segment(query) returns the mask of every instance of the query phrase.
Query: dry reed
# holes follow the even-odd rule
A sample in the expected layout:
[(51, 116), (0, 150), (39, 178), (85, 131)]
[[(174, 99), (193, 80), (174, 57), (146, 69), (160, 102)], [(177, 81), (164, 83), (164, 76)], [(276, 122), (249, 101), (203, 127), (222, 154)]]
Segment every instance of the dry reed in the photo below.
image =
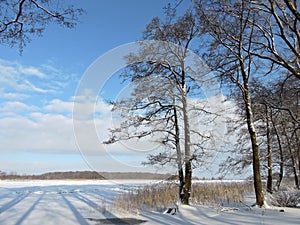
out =
[[(159, 211), (168, 207), (175, 206), (178, 199), (178, 185), (172, 182), (168, 183), (164, 182), (165, 183), (161, 183), (149, 186), (145, 186), (135, 190), (130, 190), (117, 199), (115, 203), (117, 208), (124, 210), (128, 212), (137, 212), (144, 209), (151, 210), (157, 210)], [(192, 188), (191, 199), (191, 204), (213, 205), (238, 204), (243, 201), (243, 195), (253, 192), (253, 186), (251, 183), (243, 182), (234, 182), (226, 183), (221, 182), (219, 183), (195, 183)]]

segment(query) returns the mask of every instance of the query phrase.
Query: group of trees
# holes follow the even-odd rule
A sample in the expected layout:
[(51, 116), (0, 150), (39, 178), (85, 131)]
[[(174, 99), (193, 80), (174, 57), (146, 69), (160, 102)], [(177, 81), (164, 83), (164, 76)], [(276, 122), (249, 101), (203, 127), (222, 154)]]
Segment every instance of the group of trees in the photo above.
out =
[(21, 175), (14, 172), (7, 173), (3, 171), (0, 171), (0, 179), (7, 180), (18, 180), (16, 179), (25, 180), (47, 180), (70, 179), (92, 179), (103, 180), (110, 179), (108, 180), (127, 179), (135, 179), (164, 180), (173, 179), (173, 176), (170, 174), (159, 174), (155, 173), (137, 172), (107, 172), (85, 171), (77, 171), (55, 172), (50, 172), (38, 175)]
[[(162, 165), (171, 164), (177, 166), (179, 181), (179, 196), (182, 203), (188, 204), (192, 185), (192, 169), (198, 167), (209, 155), (214, 138), (214, 132), (203, 129), (207, 123), (213, 123), (221, 113), (210, 109), (201, 90), (205, 86), (210, 86), (211, 80), (218, 79), (227, 96), (227, 101), (233, 102), (236, 107), (235, 117), (228, 115), (228, 134), (236, 142), (227, 149), (232, 153), (221, 166), (222, 171), (232, 170), (241, 171), (247, 166), (252, 165), (257, 206), (263, 206), (264, 200), (262, 177), (263, 173), (268, 177), (267, 190), (272, 193), (272, 174), (278, 173), (277, 189), (285, 173), (295, 177), (295, 184), (299, 189), (300, 155), (299, 131), (300, 113), (299, 105), (300, 63), (300, 37), (299, 26), (300, 14), (297, 0), (268, 0), (264, 1), (248, 0), (198, 0), (190, 1), (191, 7), (181, 15), (176, 14), (176, 8), (185, 1), (180, 0), (175, 8), (170, 5), (166, 8), (165, 19), (154, 18), (146, 27), (140, 49), (138, 53), (127, 55), (128, 67), (120, 74), (124, 80), (130, 82), (133, 87), (129, 97), (113, 102), (114, 110), (119, 113), (123, 120), (117, 127), (111, 129), (111, 138), (104, 143), (108, 144), (125, 140), (148, 138), (160, 144), (159, 150), (149, 155), (147, 163), (153, 165)], [(47, 19), (51, 18), (68, 27), (73, 25), (75, 16), (83, 12), (70, 8), (61, 12), (53, 12), (32, 0), (23, 0), (13, 5), (12, 11), (1, 12), (5, 19), (0, 21), (1, 43), (9, 39), (12, 45), (17, 42), (24, 43), (24, 32), (32, 32), (37, 27), (35, 23), (43, 25)], [(25, 9), (33, 8), (43, 14), (42, 20), (30, 20), (35, 11), (25, 14)], [(26, 21), (33, 25), (26, 30), (22, 29)], [(194, 54), (204, 59), (208, 66), (196, 58)], [(66, 23), (65, 14), (71, 16), (72, 20)], [(213, 75), (209, 72), (208, 67), (213, 71)], [(200, 121), (201, 126), (193, 121)], [(50, 4), (51, 0), (42, 2)], [(44, 29), (39, 27), (36, 32)]]
[(20, 175), (16, 173), (8, 173), (0, 171), (0, 179), (11, 180), (21, 179), (32, 180), (48, 180), (67, 179), (98, 179), (102, 180), (106, 178), (99, 173), (95, 171), (79, 171), (59, 172), (51, 172), (38, 175)]
[[(272, 193), (272, 175), (274, 167), (279, 167), (278, 188), (282, 179), (285, 165), (288, 173), (291, 169), (295, 177), (295, 184), (298, 189), (298, 178), (299, 152), (299, 78), (300, 71), (299, 64), (300, 57), (299, 52), (300, 43), (299, 20), (299, 9), (296, 1), (277, 0), (259, 1), (245, 0), (243, 1), (197, 1), (196, 6), (200, 21), (210, 35), (211, 39), (208, 52), (205, 56), (206, 61), (220, 76), (232, 88), (231, 95), (239, 107), (240, 115), (246, 124), (231, 120), (234, 125), (233, 133), (237, 133), (237, 126), (239, 126), (239, 136), (231, 155), (223, 165), (223, 170), (227, 170), (233, 167), (243, 168), (249, 164), (253, 165), (253, 175), (257, 206), (263, 206), (264, 200), (261, 173), (263, 169), (267, 168), (267, 190)], [(277, 148), (277, 154), (274, 153)]]
[[(114, 110), (119, 111), (125, 120), (117, 128), (111, 129), (112, 136), (108, 143), (135, 138), (139, 139), (148, 136), (165, 147), (156, 154), (149, 154), (148, 163), (162, 165), (175, 161), (178, 169), (179, 184), (179, 195), (183, 204), (188, 204), (191, 185), (192, 165), (204, 160), (208, 149), (207, 140), (213, 140), (213, 133), (191, 129), (191, 120), (200, 120), (205, 123), (208, 113), (210, 118), (221, 114), (210, 112), (203, 103), (200, 107), (191, 107), (197, 97), (203, 100), (199, 90), (202, 85), (208, 85), (208, 80), (198, 78), (208, 73), (204, 65), (201, 70), (193, 70), (188, 64), (188, 47), (202, 57), (228, 94), (227, 98), (237, 106), (235, 117), (228, 116), (229, 127), (234, 129), (228, 129), (229, 137), (236, 136), (235, 144), (230, 146), (230, 155), (221, 166), (221, 171), (240, 171), (252, 164), (257, 206), (262, 206), (264, 202), (262, 175), (267, 174), (267, 191), (272, 192), (273, 176), (275, 172), (279, 175), (277, 185), (278, 189), (284, 174), (294, 174), (295, 184), (299, 188), (298, 175), (300, 170), (299, 129), (299, 110), (300, 56), (299, 9), (296, 1), (280, 0), (257, 1), (251, 0), (217, 0), (205, 1), (193, 1), (193, 6), (183, 15), (176, 15), (175, 9), (169, 6), (166, 10), (165, 21), (155, 18), (148, 24), (144, 33), (144, 40), (166, 41), (178, 45), (177, 49), (172, 48), (170, 44), (162, 44), (158, 47), (143, 45), (139, 54), (128, 56), (128, 62), (135, 62), (140, 59), (140, 63), (131, 64), (121, 77), (134, 83), (131, 96), (125, 100), (114, 102)], [(195, 118), (194, 110), (200, 112)], [(191, 138), (194, 131), (198, 135)]]

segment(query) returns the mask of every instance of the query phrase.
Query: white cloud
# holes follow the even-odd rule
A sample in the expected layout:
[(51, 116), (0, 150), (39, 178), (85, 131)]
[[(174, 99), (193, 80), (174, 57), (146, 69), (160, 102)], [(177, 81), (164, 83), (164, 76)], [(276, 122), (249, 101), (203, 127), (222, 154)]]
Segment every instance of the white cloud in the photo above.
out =
[(33, 76), (35, 76), (42, 79), (47, 77), (48, 76), (37, 68), (31, 66), (27, 67), (21, 66), (19, 68), (19, 72), (22, 74)]
[[(27, 152), (46, 153), (69, 154), (79, 153), (78, 147), (82, 147), (82, 153), (89, 155), (107, 155), (106, 149), (101, 142), (107, 137), (107, 130), (111, 125), (109, 106), (100, 100), (94, 105), (97, 109), (98, 117), (81, 120), (73, 120), (72, 116), (73, 102), (67, 101), (63, 101), (59, 99), (54, 99), (41, 108), (17, 101), (13, 101), (2, 103), (0, 111), (0, 153)], [(74, 134), (73, 123), (79, 124), (80, 129), (79, 133)], [(98, 134), (94, 127), (98, 127), (105, 135), (98, 136)], [(112, 148), (120, 151), (120, 145), (114, 145)], [(79, 106), (83, 110), (87, 103)], [(79, 146), (75, 143), (80, 142)]]
[(69, 80), (70, 75), (66, 74), (52, 66), (41, 65), (37, 66), (31, 66), (24, 65), (18, 62), (11, 61), (0, 59), (0, 85), (2, 92), (7, 93), (11, 93), (16, 92), (24, 94), (27, 93), (54, 93), (61, 89), (66, 87), (70, 82), (74, 82), (74, 80)]
[(1, 73), (5, 75), (12, 76), (18, 75), (27, 76), (32, 76), (37, 77), (42, 79), (47, 77), (47, 75), (38, 68), (37, 67), (29, 66), (22, 65), (22, 64), (17, 62), (4, 60), (5, 59), (0, 59), (0, 66), (2, 70)]
[[(17, 154), (28, 153), (33, 155), (46, 153), (59, 155), (66, 154), (79, 154), (76, 137), (74, 134), (72, 112), (75, 99), (81, 116), (83, 114), (88, 116), (79, 121), (83, 134), (80, 138), (80, 140), (84, 139), (85, 148), (89, 150), (82, 153), (95, 156), (101, 155), (107, 156), (107, 153), (102, 144), (102, 140), (98, 138), (98, 133), (93, 132), (92, 127), (99, 126), (103, 131), (110, 127), (110, 106), (101, 100), (87, 99), (87, 95), (81, 98), (72, 99), (67, 92), (71, 90), (73, 95), (74, 90), (70, 84), (74, 84), (77, 78), (74, 74), (66, 75), (60, 70), (50, 65), (32, 66), (26, 66), (16, 62), (11, 62), (0, 59), (0, 147), (0, 154)], [(120, 151), (120, 147), (113, 146), (116, 150)], [(61, 99), (71, 99), (65, 101)]]
[(36, 152), (41, 153), (45, 152), (52, 153), (72, 153), (76, 152), (76, 148), (72, 126), (72, 119), (60, 115), (56, 115), (37, 113), (31, 113), (31, 119), (23, 117), (8, 117), (0, 119), (0, 150), (2, 153), (23, 152)]
[(9, 92), (7, 93), (2, 93), (3, 98), (5, 99), (14, 100), (16, 99), (21, 100), (25, 99), (29, 97), (30, 96), (26, 94), (16, 93)]
[(0, 112), (16, 112), (14, 113), (25, 111), (29, 111), (36, 110), (39, 108), (35, 106), (29, 106), (21, 102), (17, 101), (8, 101), (10, 102), (6, 102), (2, 104), (1, 105)]
[(40, 88), (35, 85), (31, 82), (27, 80), (24, 80), (22, 83), (22, 84), (17, 85), (16, 88), (17, 90), (30, 91), (41, 93), (45, 93), (54, 92), (56, 91), (50, 89), (46, 89)]
[(48, 103), (44, 108), (45, 110), (53, 112), (61, 112), (59, 113), (68, 112), (72, 112), (73, 108), (73, 102), (66, 102), (59, 99), (54, 99)]
[(111, 115), (111, 105), (107, 103), (106, 103), (100, 98), (97, 99), (97, 95), (92, 92), (93, 91), (86, 89), (82, 95), (80, 95), (74, 96), (72, 99), (74, 103), (74, 110), (73, 115), (75, 119), (84, 120), (92, 119), (94, 116), (99, 117), (110, 117)]

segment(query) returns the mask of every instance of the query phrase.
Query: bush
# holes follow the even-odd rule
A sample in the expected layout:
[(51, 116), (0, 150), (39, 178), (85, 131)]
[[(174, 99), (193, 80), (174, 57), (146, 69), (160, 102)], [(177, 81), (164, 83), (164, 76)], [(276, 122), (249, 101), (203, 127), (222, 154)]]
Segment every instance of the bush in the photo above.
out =
[(300, 191), (298, 190), (284, 190), (286, 191), (282, 191), (274, 192), (272, 196), (271, 197), (271, 204), (275, 206), (282, 207), (296, 207), (299, 203), (300, 205)]

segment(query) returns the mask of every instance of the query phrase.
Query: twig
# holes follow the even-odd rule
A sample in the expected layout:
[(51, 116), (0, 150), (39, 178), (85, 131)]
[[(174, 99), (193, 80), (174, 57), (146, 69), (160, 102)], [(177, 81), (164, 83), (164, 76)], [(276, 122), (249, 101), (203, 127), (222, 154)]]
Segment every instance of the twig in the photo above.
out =
[(249, 209), (252, 210), (251, 206), (248, 205), (240, 200), (240, 204), (241, 203)]

